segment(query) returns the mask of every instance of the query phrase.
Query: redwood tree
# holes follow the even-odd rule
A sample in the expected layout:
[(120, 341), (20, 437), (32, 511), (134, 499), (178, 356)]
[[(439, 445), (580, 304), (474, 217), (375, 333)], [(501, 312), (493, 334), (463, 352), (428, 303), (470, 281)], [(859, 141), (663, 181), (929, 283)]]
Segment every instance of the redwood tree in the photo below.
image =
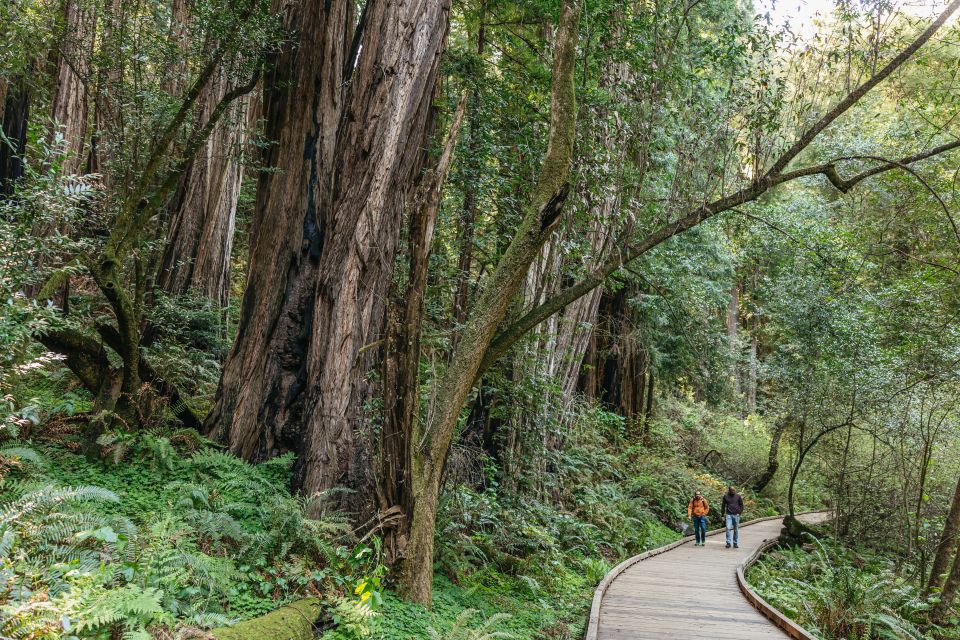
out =
[(449, 4), (446, 0), (370, 0), (356, 21), (352, 1), (340, 0), (319, 4), (302, 0), (286, 14), (286, 26), (297, 34), (275, 57), (264, 83), (265, 135), (274, 142), (263, 164), (272, 169), (260, 177), (252, 229), (249, 271), (236, 340), (226, 362), (214, 406), (207, 420), (209, 431), (246, 459), (261, 460), (288, 449), (297, 451), (294, 485), (308, 494), (350, 482), (355, 418), (366, 394), (371, 348), (382, 335), (386, 298), (401, 230), (402, 214), (424, 163), (433, 124), (431, 105), (448, 28)]

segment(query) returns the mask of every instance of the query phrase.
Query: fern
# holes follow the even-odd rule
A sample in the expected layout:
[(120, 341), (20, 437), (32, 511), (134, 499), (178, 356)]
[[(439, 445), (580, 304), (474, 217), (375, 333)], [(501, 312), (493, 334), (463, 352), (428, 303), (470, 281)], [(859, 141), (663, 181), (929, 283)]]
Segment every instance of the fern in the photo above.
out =
[(443, 634), (432, 627), (428, 627), (427, 631), (432, 640), (493, 640), (514, 638), (512, 634), (502, 631), (496, 631), (492, 629), (511, 616), (507, 614), (498, 613), (483, 621), (479, 627), (472, 628), (467, 625), (478, 615), (478, 611), (474, 609), (465, 609), (458, 615), (449, 631)]
[(333, 610), (333, 618), (337, 625), (338, 630), (342, 632), (346, 637), (356, 640), (360, 640), (371, 634), (370, 622), (377, 614), (366, 604), (344, 597), (340, 597)]
[(27, 462), (37, 465), (42, 465), (44, 461), (41, 455), (34, 450), (28, 447), (11, 445), (0, 448), (0, 462), (5, 460), (17, 463)]
[(0, 515), (0, 529), (16, 521), (20, 521), (36, 512), (50, 511), (66, 503), (76, 503), (89, 501), (112, 502), (119, 502), (119, 497), (113, 492), (96, 486), (80, 486), (76, 487), (46, 487), (26, 495), (4, 507)]
[(149, 624), (167, 621), (170, 617), (164, 612), (161, 602), (162, 593), (156, 589), (130, 585), (107, 589), (93, 581), (85, 581), (79, 584), (80, 588), (72, 592), (61, 600), (64, 610), (64, 616), (75, 623), (73, 630), (77, 633), (122, 625), (128, 632), (144, 631), (144, 627)]

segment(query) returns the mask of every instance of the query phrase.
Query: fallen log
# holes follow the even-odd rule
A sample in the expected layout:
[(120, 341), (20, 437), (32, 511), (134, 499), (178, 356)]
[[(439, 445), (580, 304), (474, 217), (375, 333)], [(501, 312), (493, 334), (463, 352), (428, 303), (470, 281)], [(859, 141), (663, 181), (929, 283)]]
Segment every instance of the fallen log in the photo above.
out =
[(316, 598), (306, 598), (279, 608), (271, 612), (255, 618), (241, 622), (233, 626), (214, 629), (211, 633), (216, 640), (312, 640), (314, 636), (314, 625), (320, 617), (322, 608), (321, 601)]

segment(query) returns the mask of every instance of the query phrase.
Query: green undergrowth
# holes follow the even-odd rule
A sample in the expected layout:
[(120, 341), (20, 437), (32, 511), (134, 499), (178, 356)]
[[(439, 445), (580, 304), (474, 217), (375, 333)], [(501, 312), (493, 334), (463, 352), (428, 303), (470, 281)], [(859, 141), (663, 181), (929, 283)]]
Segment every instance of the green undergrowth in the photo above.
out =
[[(594, 588), (611, 567), (629, 556), (677, 540), (686, 519), (686, 501), (700, 489), (716, 507), (728, 479), (692, 451), (707, 446), (728, 450), (728, 458), (763, 452), (758, 444), (738, 452), (736, 442), (762, 436), (763, 425), (709, 411), (700, 405), (678, 401), (668, 405), (644, 443), (622, 418), (593, 406), (579, 405), (562, 448), (545, 452), (533, 471), (507, 478), (490, 455), (482, 458), (483, 479), (445, 486), (438, 517), (433, 608), (402, 602), (390, 589), (390, 577), (377, 538), (358, 543), (347, 518), (326, 507), (323, 495), (309, 500), (290, 494), (290, 456), (250, 466), (191, 431), (158, 425), (135, 433), (113, 428), (99, 438), (97, 455), (84, 455), (81, 434), (92, 419), (85, 394), (65, 390), (55, 364), (23, 377), (28, 382), (6, 398), (9, 409), (0, 448), (0, 635), (13, 638), (186, 638), (189, 630), (227, 625), (265, 613), (285, 603), (308, 596), (319, 596), (333, 625), (324, 640), (385, 639), (477, 640), (500, 637), (566, 639), (581, 638)], [(746, 494), (749, 518), (775, 513), (774, 502)], [(702, 422), (723, 420), (723, 439), (703, 440)], [(721, 524), (715, 508), (711, 525)]]
[(928, 640), (960, 637), (956, 632), (933, 628), (925, 622), (929, 605), (908, 578), (914, 569), (892, 558), (868, 549), (852, 549), (835, 542), (825, 535), (801, 546), (778, 548), (767, 553), (748, 571), (747, 579), (763, 598), (819, 638), (826, 640)]

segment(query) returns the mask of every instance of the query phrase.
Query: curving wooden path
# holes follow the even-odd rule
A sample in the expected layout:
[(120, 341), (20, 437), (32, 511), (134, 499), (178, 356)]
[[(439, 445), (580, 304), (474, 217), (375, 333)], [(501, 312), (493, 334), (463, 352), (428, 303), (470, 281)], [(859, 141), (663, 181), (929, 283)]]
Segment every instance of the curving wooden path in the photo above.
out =
[[(764, 542), (778, 537), (782, 527), (782, 518), (758, 520), (740, 527), (740, 549), (726, 549), (724, 532), (716, 531), (709, 533), (705, 547), (695, 547), (691, 538), (630, 559), (613, 570), (598, 588), (586, 636), (587, 640), (712, 640), (721, 638), (735, 640), (783, 640), (787, 635), (752, 605), (741, 592), (737, 578), (738, 566), (764, 547)], [(798, 517), (810, 523), (825, 520), (827, 513), (809, 513)]]

